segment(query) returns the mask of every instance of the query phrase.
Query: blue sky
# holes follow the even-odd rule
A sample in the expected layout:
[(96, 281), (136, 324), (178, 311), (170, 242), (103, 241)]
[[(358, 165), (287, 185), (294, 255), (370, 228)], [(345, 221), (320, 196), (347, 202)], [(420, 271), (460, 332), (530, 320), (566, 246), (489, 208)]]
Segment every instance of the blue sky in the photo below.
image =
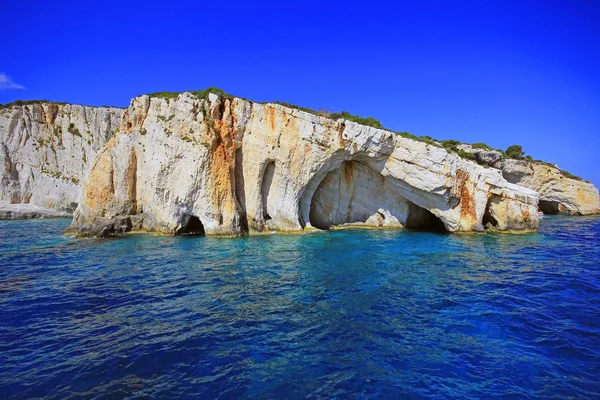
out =
[(2, 55), (0, 59), (0, 104), (20, 99), (45, 99), (93, 105), (127, 106), (132, 96), (157, 91), (185, 91), (217, 86), (232, 94), (260, 101), (280, 100), (312, 108), (322, 108), (378, 118), (388, 128), (441, 139), (456, 139), (466, 142), (484, 142), (498, 149), (520, 143), (533, 158), (550, 161), (600, 186), (600, 55), (600, 2), (596, 0), (418, 1), (372, 2), (357, 8), (344, 3), (295, 2), (147, 2), (25, 2), (12, 0), (2, 2)]

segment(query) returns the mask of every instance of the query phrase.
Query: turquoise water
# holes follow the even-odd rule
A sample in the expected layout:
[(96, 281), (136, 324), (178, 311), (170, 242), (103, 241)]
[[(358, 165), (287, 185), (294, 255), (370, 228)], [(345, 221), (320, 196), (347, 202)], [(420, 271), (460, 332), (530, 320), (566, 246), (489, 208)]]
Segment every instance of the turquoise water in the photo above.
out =
[(304, 235), (276, 235), (231, 239), (138, 235), (112, 240), (75, 240), (59, 236), (69, 220), (0, 221), (0, 398), (333, 398), (600, 398), (600, 218), (545, 218), (537, 235), (447, 235), (397, 230), (375, 231), (342, 231)]

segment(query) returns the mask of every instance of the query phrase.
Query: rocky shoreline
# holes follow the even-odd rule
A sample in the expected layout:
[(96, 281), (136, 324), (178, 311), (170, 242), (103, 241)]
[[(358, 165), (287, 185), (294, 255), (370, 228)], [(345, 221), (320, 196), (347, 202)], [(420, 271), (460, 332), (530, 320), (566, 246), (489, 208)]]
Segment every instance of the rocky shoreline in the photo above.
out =
[(463, 144), (449, 149), (442, 143), (384, 129), (375, 119), (355, 118), (348, 114), (323, 114), (285, 104), (259, 103), (209, 90), (201, 92), (165, 93), (135, 97), (127, 109), (38, 102), (28, 102), (0, 108), (0, 218), (66, 217), (75, 214), (70, 233), (81, 236), (111, 236), (133, 231), (231, 236), (270, 231), (293, 232), (349, 226), (414, 228), (451, 232), (536, 230), (538, 209), (550, 214), (588, 215), (600, 212), (598, 190), (589, 183), (569, 176), (555, 166), (507, 158), (501, 152)]
[(41, 207), (29, 204), (12, 204), (0, 201), (0, 220), (17, 220), (22, 219), (45, 218), (68, 218), (72, 217), (72, 213)]

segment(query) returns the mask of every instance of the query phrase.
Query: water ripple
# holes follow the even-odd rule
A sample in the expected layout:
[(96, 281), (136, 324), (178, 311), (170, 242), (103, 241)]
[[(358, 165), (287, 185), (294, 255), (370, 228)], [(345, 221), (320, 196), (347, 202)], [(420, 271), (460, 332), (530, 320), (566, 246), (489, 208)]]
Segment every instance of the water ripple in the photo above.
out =
[(305, 235), (278, 235), (227, 240), (223, 239), (134, 235), (118, 240), (74, 240), (60, 236), (68, 220), (0, 221), (0, 398), (29, 398), (328, 398), (600, 398), (600, 218), (544, 218), (539, 234), (513, 235), (448, 235), (401, 231), (344, 231)]

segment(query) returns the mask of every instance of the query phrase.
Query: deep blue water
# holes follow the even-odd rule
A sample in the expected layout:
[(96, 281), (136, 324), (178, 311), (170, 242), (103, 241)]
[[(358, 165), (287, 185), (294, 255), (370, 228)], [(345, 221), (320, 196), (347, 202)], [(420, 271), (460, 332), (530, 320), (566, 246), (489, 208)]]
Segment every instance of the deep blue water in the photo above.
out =
[(539, 234), (451, 235), (397, 230), (375, 231), (342, 231), (304, 235), (275, 235), (234, 239), (134, 235), (118, 240), (76, 240), (59, 236), (70, 220), (0, 221), (0, 398), (332, 398), (600, 398), (600, 218), (544, 218)]

